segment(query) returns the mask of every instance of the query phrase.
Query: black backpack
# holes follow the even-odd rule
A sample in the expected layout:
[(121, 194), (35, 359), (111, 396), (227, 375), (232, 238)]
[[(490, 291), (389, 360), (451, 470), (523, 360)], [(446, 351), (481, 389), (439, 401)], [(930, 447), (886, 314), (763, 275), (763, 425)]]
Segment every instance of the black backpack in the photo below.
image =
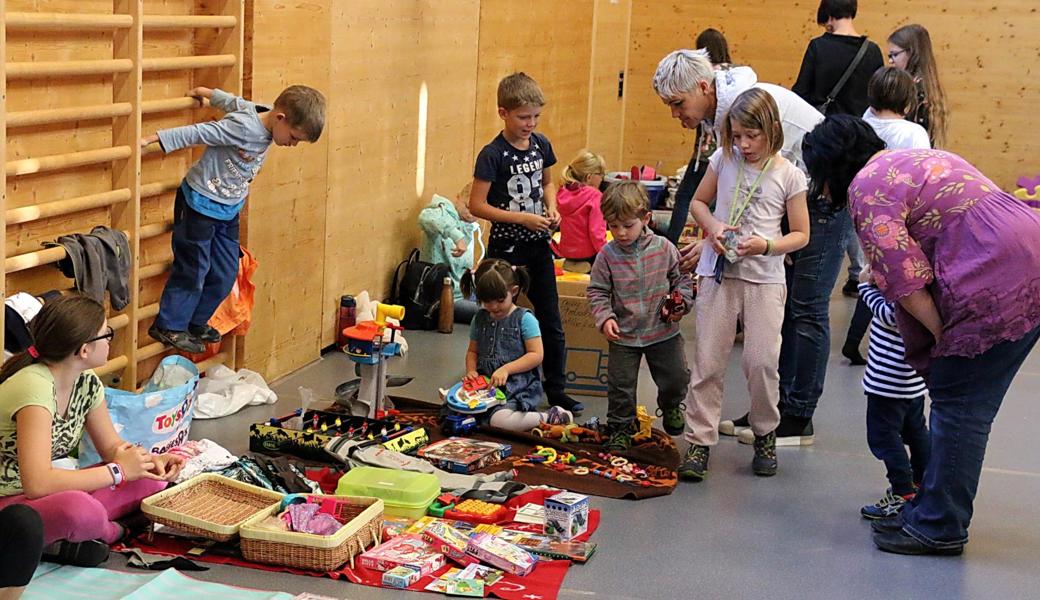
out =
[(408, 258), (397, 266), (394, 272), (391, 291), (391, 302), (404, 307), (405, 314), (401, 324), (405, 329), (418, 330), (432, 330), (437, 328), (441, 294), (444, 279), (451, 276), (448, 265), (430, 263), (419, 260), (420, 254), (419, 249), (413, 249)]

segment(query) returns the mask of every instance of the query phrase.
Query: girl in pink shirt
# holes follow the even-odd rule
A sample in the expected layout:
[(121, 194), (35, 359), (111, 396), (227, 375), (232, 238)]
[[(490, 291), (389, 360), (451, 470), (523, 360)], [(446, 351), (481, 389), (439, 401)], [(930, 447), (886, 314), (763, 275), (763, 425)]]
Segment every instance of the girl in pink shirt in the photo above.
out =
[(569, 260), (564, 264), (567, 271), (588, 272), (597, 254), (606, 242), (606, 225), (600, 208), (601, 194), (599, 188), (605, 173), (605, 159), (583, 148), (565, 169), (557, 197), (558, 208), (561, 216), (560, 239), (557, 248), (558, 255)]

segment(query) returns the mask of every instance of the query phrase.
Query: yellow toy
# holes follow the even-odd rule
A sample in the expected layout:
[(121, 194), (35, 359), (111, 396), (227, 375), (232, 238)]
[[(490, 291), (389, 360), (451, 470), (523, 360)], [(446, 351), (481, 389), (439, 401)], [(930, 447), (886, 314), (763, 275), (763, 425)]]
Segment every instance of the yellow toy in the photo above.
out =
[(652, 434), (652, 419), (644, 406), (637, 406), (637, 421), (639, 425), (638, 432), (632, 437), (633, 441), (640, 442), (645, 441), (650, 439)]

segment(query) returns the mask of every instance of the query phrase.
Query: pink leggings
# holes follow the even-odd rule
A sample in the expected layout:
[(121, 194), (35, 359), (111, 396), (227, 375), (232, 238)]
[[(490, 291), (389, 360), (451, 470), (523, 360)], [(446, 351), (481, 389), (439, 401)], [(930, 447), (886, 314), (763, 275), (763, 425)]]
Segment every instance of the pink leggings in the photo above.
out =
[(31, 500), (21, 495), (0, 498), (0, 508), (15, 504), (25, 504), (38, 512), (44, 524), (44, 544), (50, 544), (60, 539), (75, 542), (98, 539), (110, 544), (118, 540), (123, 532), (122, 527), (113, 521), (133, 512), (139, 508), (141, 500), (166, 488), (167, 482), (142, 479), (124, 485), (116, 490), (105, 488), (90, 493), (82, 491), (63, 491), (40, 498)]

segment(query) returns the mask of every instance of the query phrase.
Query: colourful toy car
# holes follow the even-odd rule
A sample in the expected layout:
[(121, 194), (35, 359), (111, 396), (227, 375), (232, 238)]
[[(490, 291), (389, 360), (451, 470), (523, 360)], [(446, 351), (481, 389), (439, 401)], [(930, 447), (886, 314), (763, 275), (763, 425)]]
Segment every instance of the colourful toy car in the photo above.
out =
[(445, 401), (448, 407), (453, 411), (464, 414), (475, 414), (484, 413), (489, 409), (505, 403), (505, 394), (501, 389), (490, 386), (490, 380), (484, 375), (474, 379), (464, 379), (450, 388), (445, 397)]

